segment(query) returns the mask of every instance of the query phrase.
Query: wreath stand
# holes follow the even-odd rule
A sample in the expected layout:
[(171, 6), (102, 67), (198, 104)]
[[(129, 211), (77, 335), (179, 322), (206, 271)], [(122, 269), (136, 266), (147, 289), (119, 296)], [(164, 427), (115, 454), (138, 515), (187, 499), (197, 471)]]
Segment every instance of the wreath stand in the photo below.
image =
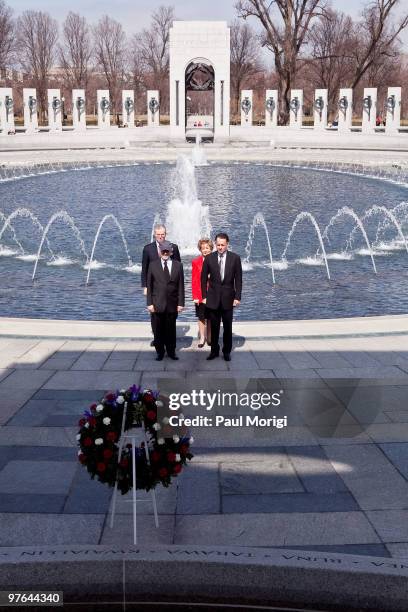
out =
[[(149, 501), (146, 499), (137, 499), (136, 478), (136, 445), (143, 441), (146, 458), (148, 465), (150, 465), (150, 459), (148, 447), (148, 442), (144, 422), (142, 425), (134, 424), (126, 433), (124, 430), (127, 412), (127, 407), (125, 404), (123, 414), (118, 456), (118, 463), (120, 462), (123, 447), (126, 440), (130, 440), (132, 448), (132, 499), (123, 501), (133, 503), (133, 544), (137, 545), (137, 503)], [(113, 494), (110, 528), (113, 528), (116, 509), (118, 482), (116, 481)], [(157, 529), (159, 526), (155, 489), (153, 488), (151, 491), (155, 525)], [(138, 434), (134, 429), (139, 429)], [(133, 433), (128, 433), (132, 431), (133, 429)]]

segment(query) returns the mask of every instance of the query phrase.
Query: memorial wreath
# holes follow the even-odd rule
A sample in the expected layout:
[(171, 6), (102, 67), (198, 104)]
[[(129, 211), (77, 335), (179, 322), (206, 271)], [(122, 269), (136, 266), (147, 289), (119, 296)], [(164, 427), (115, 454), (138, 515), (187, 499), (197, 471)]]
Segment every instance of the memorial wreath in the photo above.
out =
[[(78, 423), (80, 428), (77, 437), (79, 447), (78, 458), (81, 464), (85, 466), (92, 479), (96, 478), (101, 482), (113, 487), (117, 481), (121, 494), (126, 494), (132, 487), (132, 444), (126, 444), (121, 448), (120, 441), (123, 417), (125, 412), (124, 432), (135, 427), (145, 427), (150, 462), (147, 460), (144, 441), (135, 449), (136, 457), (136, 488), (148, 491), (160, 483), (166, 487), (170, 486), (173, 477), (177, 476), (186, 464), (193, 456), (190, 451), (190, 445), (193, 441), (192, 436), (187, 436), (187, 430), (183, 430), (183, 435), (173, 435), (169, 424), (169, 418), (165, 415), (165, 405), (156, 392), (133, 385), (130, 389), (107, 393), (99, 403), (93, 403)], [(159, 420), (158, 409), (164, 414)]]

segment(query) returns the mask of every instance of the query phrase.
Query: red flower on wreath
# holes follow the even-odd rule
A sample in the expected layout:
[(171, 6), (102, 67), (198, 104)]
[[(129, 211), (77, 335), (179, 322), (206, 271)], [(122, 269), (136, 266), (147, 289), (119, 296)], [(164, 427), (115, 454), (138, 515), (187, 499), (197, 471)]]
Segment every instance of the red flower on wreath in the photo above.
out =
[(83, 440), (83, 445), (88, 447), (92, 445), (92, 439), (89, 437), (88, 437)]
[(106, 395), (105, 397), (107, 401), (113, 401), (115, 399), (115, 395), (111, 392), (107, 394)]
[(165, 478), (168, 474), (168, 470), (165, 468), (161, 468), (159, 471), (159, 475), (161, 478)]
[(176, 457), (175, 453), (171, 452), (170, 451), (167, 455), (167, 460), (172, 463), (175, 462), (176, 458)]
[(85, 425), (86, 421), (86, 419), (85, 418), (81, 418), (78, 422), (78, 426), (81, 427), (83, 427)]
[(177, 463), (173, 468), (173, 472), (177, 474), (181, 472), (182, 468), (182, 465), (179, 463)]
[(106, 469), (106, 464), (102, 462), (98, 462), (100, 463), (97, 463), (97, 471), (100, 472), (104, 472)]
[(146, 415), (149, 420), (154, 421), (156, 418), (156, 412), (152, 410), (149, 410)]
[(103, 455), (104, 459), (110, 459), (113, 455), (113, 451), (110, 449), (106, 449), (103, 451)]
[(88, 420), (88, 422), (90, 426), (94, 426), (96, 425), (96, 421), (95, 417), (89, 417)]
[(129, 463), (129, 460), (127, 458), (123, 458), (120, 462), (120, 467), (124, 468), (128, 467)]
[(116, 432), (111, 431), (106, 434), (106, 440), (110, 441), (115, 442), (117, 438), (117, 436)]
[(91, 403), (90, 409), (91, 411), (95, 411), (97, 406), (96, 402), (95, 404), (94, 402), (92, 405)]
[(150, 393), (146, 393), (143, 398), (146, 403), (152, 403), (154, 400), (154, 398), (152, 394)]
[(78, 455), (78, 459), (81, 463), (85, 463), (86, 461), (86, 455), (82, 453)]
[(160, 460), (161, 456), (161, 454), (157, 451), (152, 451), (151, 455), (150, 455), (152, 462), (158, 462)]
[(185, 454), (187, 453), (189, 449), (188, 445), (184, 444), (181, 445), (179, 450), (180, 454)]

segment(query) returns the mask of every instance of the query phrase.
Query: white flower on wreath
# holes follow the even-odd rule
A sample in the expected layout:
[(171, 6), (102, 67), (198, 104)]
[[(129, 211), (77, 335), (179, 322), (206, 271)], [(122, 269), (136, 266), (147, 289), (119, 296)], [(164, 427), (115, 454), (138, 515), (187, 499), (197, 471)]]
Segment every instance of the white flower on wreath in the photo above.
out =
[(176, 443), (178, 443), (180, 439), (178, 435), (173, 435), (173, 441)]
[(163, 424), (167, 425), (169, 423), (169, 419), (168, 417), (164, 417), (162, 420)]
[(181, 461), (181, 457), (180, 454), (177, 453), (176, 456), (176, 462), (180, 462)]
[(165, 405), (164, 404), (161, 400), (157, 400), (156, 403), (157, 408), (161, 408)]
[(102, 438), (99, 438), (95, 439), (95, 445), (99, 445), (98, 446), (103, 444), (103, 440)]
[(126, 389), (121, 389), (120, 392), (122, 394), (124, 394), (126, 391)]
[(193, 444), (194, 443), (194, 439), (192, 435), (189, 440), (190, 444)]
[(119, 395), (116, 399), (116, 403), (120, 405), (124, 403), (124, 401), (125, 401), (123, 396), (121, 395)]
[(80, 449), (77, 454), (78, 454), (79, 457), (82, 453), (82, 452)]
[(160, 424), (156, 422), (156, 423), (153, 424), (153, 428), (157, 431), (161, 429), (161, 425)]
[(111, 419), (109, 417), (105, 417), (103, 420), (103, 424), (107, 426), (111, 423)]
[(89, 428), (89, 422), (86, 422), (84, 425), (85, 428)]
[(164, 440), (163, 438), (159, 438), (158, 437), (157, 442), (159, 445), (163, 445), (164, 444)]
[(81, 438), (81, 434), (77, 434), (76, 436), (76, 440), (79, 441)]
[(98, 404), (96, 408), (96, 412), (102, 412), (104, 408), (105, 407), (101, 404)]

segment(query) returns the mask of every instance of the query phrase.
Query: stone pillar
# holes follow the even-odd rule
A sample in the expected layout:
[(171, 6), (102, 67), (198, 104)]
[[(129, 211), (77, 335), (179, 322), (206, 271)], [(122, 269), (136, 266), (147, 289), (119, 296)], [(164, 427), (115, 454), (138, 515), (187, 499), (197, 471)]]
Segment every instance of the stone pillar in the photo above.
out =
[(61, 99), (60, 90), (58, 89), (48, 89), (47, 93), (48, 103), (48, 124), (50, 131), (62, 131), (62, 111), (63, 111)]
[(278, 118), (278, 90), (266, 90), (265, 107), (265, 127), (276, 127)]
[(314, 129), (323, 129), (327, 128), (328, 110), (328, 89), (315, 89), (314, 106)]
[(353, 89), (344, 88), (340, 90), (339, 94), (338, 109), (338, 132), (349, 132), (352, 126), (353, 102)]
[(147, 90), (147, 109), (148, 123), (148, 127), (159, 127), (160, 123), (160, 107), (159, 90)]
[(377, 107), (377, 88), (364, 88), (363, 101), (362, 124), (362, 133), (374, 133), (376, 125)]
[(99, 129), (107, 129), (111, 127), (110, 120), (110, 116), (111, 106), (110, 101), (109, 90), (97, 90), (97, 121)]
[(241, 100), (240, 104), (241, 112), (241, 126), (246, 127), (252, 127), (253, 117), (253, 90), (241, 90)]
[(135, 128), (135, 119), (134, 96), (134, 90), (122, 90), (122, 122), (124, 126), (131, 128)]
[(74, 89), (72, 92), (72, 108), (73, 126), (75, 130), (82, 131), (86, 131), (86, 107), (85, 90), (81, 89)]
[(298, 129), (302, 128), (303, 116), (303, 90), (291, 90), (290, 101), (290, 127)]
[(8, 134), (9, 130), (10, 131), (14, 132), (15, 128), (14, 115), (14, 108), (13, 93), (11, 88), (0, 88), (0, 126), (3, 134)]
[(23, 95), (24, 119), (25, 134), (29, 134), (38, 131), (38, 111), (36, 90), (32, 88), (23, 88)]
[(385, 128), (387, 133), (397, 133), (400, 127), (401, 123), (401, 87), (389, 87), (387, 92), (386, 109), (386, 124)]

